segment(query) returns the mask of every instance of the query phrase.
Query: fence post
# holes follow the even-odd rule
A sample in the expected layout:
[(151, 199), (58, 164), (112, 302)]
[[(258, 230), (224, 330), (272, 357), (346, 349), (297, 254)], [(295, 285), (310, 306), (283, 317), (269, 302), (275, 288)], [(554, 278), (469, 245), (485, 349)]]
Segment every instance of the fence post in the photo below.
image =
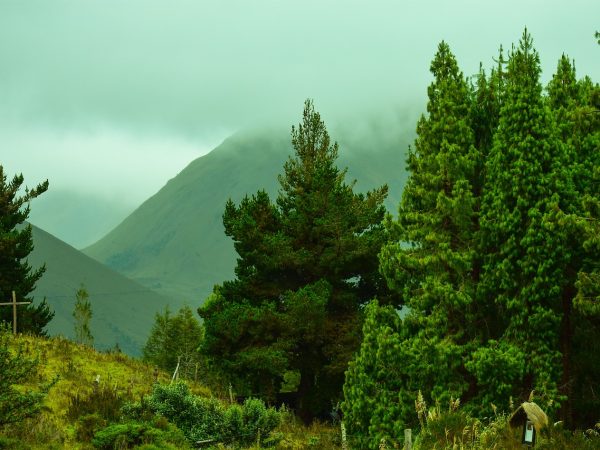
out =
[(404, 432), (404, 450), (412, 450), (412, 430), (410, 429), (405, 429)]

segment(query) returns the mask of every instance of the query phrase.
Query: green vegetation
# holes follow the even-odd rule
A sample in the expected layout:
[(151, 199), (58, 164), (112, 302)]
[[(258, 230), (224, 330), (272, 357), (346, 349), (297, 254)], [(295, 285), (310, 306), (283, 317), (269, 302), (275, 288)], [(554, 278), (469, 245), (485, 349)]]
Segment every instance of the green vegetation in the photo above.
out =
[[(402, 320), (394, 309), (374, 302), (366, 309), (362, 346), (346, 373), (344, 412), (349, 431), (361, 448), (377, 448), (382, 439), (394, 442), (405, 427), (422, 428), (411, 408), (418, 392), (423, 392), (422, 402), (445, 404), (459, 398), (464, 408), (450, 418), (460, 422), (458, 428), (484, 427), (483, 418), (509, 409), (512, 399), (525, 399), (533, 390), (542, 409), (569, 428), (592, 428), (599, 418), (600, 402), (595, 394), (600, 376), (600, 359), (590, 354), (584, 343), (599, 341), (600, 312), (597, 306), (600, 285), (598, 252), (600, 190), (598, 182), (600, 123), (599, 109), (600, 87), (588, 78), (578, 81), (567, 57), (562, 58), (545, 96), (539, 80), (539, 57), (526, 30), (519, 44), (505, 61), (501, 51), (497, 66), (488, 78), (482, 70), (474, 87), (461, 74), (447, 44), (441, 43), (430, 68), (435, 78), (429, 89), (428, 114), (418, 122), (416, 146), (407, 159), (410, 175), (399, 209), (398, 219), (387, 218), (386, 226), (392, 240), (384, 246), (380, 255), (382, 273), (407, 308)], [(454, 445), (453, 437), (443, 444), (432, 422), (420, 434), (422, 448)], [(492, 448), (493, 444), (475, 440), (465, 448)], [(447, 422), (440, 430), (450, 433)], [(496, 448), (512, 448), (500, 442)]]
[[(23, 175), (15, 175), (9, 183), (2, 167), (0, 164), (0, 275), (0, 302), (6, 302), (10, 300), (14, 291), (18, 300), (22, 302), (32, 301), (31, 293), (35, 288), (36, 283), (42, 276), (45, 270), (44, 265), (34, 271), (26, 259), (33, 249), (32, 231), (31, 226), (25, 223), (30, 211), (29, 205), (30, 201), (45, 192), (48, 188), (48, 180), (32, 189), (25, 188), (24, 195), (18, 196), (24, 180)], [(30, 332), (38, 334), (45, 334), (44, 329), (54, 314), (44, 300), (38, 304), (20, 305), (17, 313), (18, 330), (22, 332)], [(0, 306), (0, 323), (12, 323), (13, 313), (10, 308)]]
[[(414, 449), (520, 449), (519, 420), (529, 417), (538, 434), (537, 448), (600, 449), (600, 359), (589, 347), (600, 339), (600, 86), (587, 77), (578, 80), (573, 63), (564, 55), (545, 90), (540, 81), (540, 61), (527, 30), (505, 60), (502, 49), (489, 77), (482, 68), (473, 80), (464, 77), (448, 45), (442, 41), (432, 62), (426, 114), (418, 120), (415, 144), (408, 152), (409, 177), (395, 218), (385, 212), (386, 185), (359, 195), (338, 166), (338, 151), (311, 101), (306, 101), (302, 123), (291, 131), (292, 155), (285, 161), (275, 202), (266, 190), (227, 201), (221, 222), (238, 256), (234, 279), (215, 286), (199, 313), (205, 322), (201, 325), (188, 305), (172, 316), (161, 300), (50, 238), (38, 241), (73, 261), (55, 264), (64, 271), (71, 263), (96, 275), (81, 278), (101, 286), (108, 279), (143, 296), (138, 305), (107, 303), (93, 318), (87, 288), (78, 289), (73, 312), (75, 343), (62, 337), (47, 339), (43, 330), (52, 316), (47, 303), (20, 308), (19, 327), (30, 334), (10, 334), (5, 309), (0, 318), (0, 448), (147, 449), (208, 448), (336, 448), (346, 439), (352, 449), (400, 448), (406, 427), (415, 430)], [(181, 229), (198, 232), (195, 222), (177, 215), (156, 239), (155, 207), (167, 204), (187, 212), (189, 190), (180, 188), (207, 168), (206, 161), (191, 166), (110, 236), (111, 242), (91, 248), (117, 268), (153, 286), (157, 263), (169, 281), (164, 290), (179, 296), (194, 295), (189, 270), (199, 270), (189, 252), (174, 265), (165, 264), (183, 242), (173, 237)], [(29, 299), (46, 266), (31, 267), (34, 234), (44, 233), (24, 223), (29, 213), (29, 201), (47, 190), (47, 181), (19, 197), (22, 175), (8, 183), (0, 165), (0, 295), (15, 290), (20, 300)], [(133, 354), (141, 345), (132, 338), (155, 312), (154, 325), (143, 349), (143, 363), (121, 354), (119, 339), (113, 352), (99, 354), (92, 349), (91, 321), (99, 315)], [(133, 249), (118, 236), (138, 226), (140, 217), (153, 225), (134, 234), (145, 242)], [(331, 414), (331, 427), (314, 420), (342, 407), (344, 418), (338, 433), (338, 415)], [(221, 150), (217, 158), (240, 162), (239, 152)], [(285, 398), (297, 411), (265, 405)], [(233, 391), (245, 395), (244, 403), (235, 403)], [(140, 259), (160, 255), (148, 266)]]
[(211, 297), (198, 312), (205, 321), (206, 334), (202, 348), (212, 366), (231, 381), (238, 392), (272, 399), (280, 391), (286, 372), (298, 373), (298, 412), (307, 423), (317, 414), (325, 414), (338, 399), (347, 362), (357, 347), (360, 327), (359, 306), (374, 295), (386, 296), (387, 292), (377, 271), (377, 253), (383, 241), (381, 221), (384, 213), (383, 201), (387, 193), (386, 186), (365, 194), (355, 194), (345, 180), (346, 172), (337, 168), (338, 144), (332, 143), (319, 114), (307, 100), (301, 125), (292, 129), (292, 143), (296, 153), (284, 164), (284, 174), (279, 177), (281, 189), (275, 205), (264, 190), (244, 199), (237, 207), (231, 199), (226, 205), (223, 220), (226, 234), (232, 238), (239, 257), (236, 269), (236, 279), (215, 288)]
[[(73, 294), (85, 283), (86, 290), (93, 300), (93, 316), (90, 321), (90, 328), (93, 332), (94, 345), (97, 349), (106, 350), (117, 346), (124, 352), (132, 356), (139, 356), (153, 323), (154, 315), (169, 303), (168, 299), (110, 269), (42, 230), (32, 225), (32, 232), (34, 248), (28, 258), (29, 264), (33, 267), (45, 266), (45, 272), (33, 294), (38, 299), (42, 294), (47, 297), (48, 305), (54, 310), (55, 315), (46, 328), (49, 335), (61, 335), (72, 339), (76, 339), (72, 314), (74, 309), (75, 299)], [(11, 309), (3, 306), (0, 309)]]
[[(269, 408), (260, 400), (248, 399), (242, 404), (231, 404), (224, 399), (213, 396), (209, 389), (192, 381), (170, 383), (170, 374), (160, 371), (155, 383), (153, 368), (119, 353), (100, 353), (89, 347), (76, 344), (62, 338), (48, 338), (20, 335), (15, 338), (9, 333), (3, 333), (0, 345), (0, 371), (8, 370), (17, 375), (5, 379), (15, 386), (0, 391), (0, 412), (10, 411), (5, 406), (23, 406), (15, 419), (0, 424), (0, 447), (21, 450), (56, 448), (61, 449), (127, 448), (178, 449), (195, 448), (198, 440), (207, 441), (208, 448), (260, 448), (264, 448), (297, 449), (301, 448), (332, 449), (335, 442), (339, 446), (339, 435), (335, 429), (315, 423), (308, 428), (299, 425), (294, 415), (284, 408), (280, 410)], [(44, 395), (40, 387), (50, 390)]]
[(189, 306), (183, 306), (175, 316), (171, 316), (169, 308), (165, 308), (164, 313), (157, 313), (150, 335), (143, 349), (142, 359), (146, 362), (154, 365), (168, 372), (173, 372), (179, 365), (178, 376), (188, 379), (196, 379), (202, 362), (199, 351), (203, 336), (203, 330), (198, 320), (194, 317), (193, 312)]
[(0, 427), (9, 424), (13, 424), (35, 416), (42, 409), (42, 402), (49, 386), (36, 386), (37, 390), (28, 390), (24, 392), (14, 387), (24, 381), (34, 379), (36, 372), (38, 361), (27, 356), (24, 352), (23, 345), (17, 345), (15, 349), (10, 349), (9, 344), (13, 339), (8, 327), (0, 326)]
[(271, 433), (281, 422), (280, 413), (272, 408), (267, 408), (261, 400), (253, 399), (247, 399), (242, 405), (234, 404), (229, 406), (213, 397), (206, 398), (193, 395), (186, 384), (181, 382), (169, 385), (156, 384), (151, 395), (144, 398), (142, 402), (129, 405), (126, 409), (126, 414), (138, 420), (148, 417), (161, 416), (178, 427), (184, 434), (190, 443), (203, 442), (216, 444), (220, 442), (232, 445), (237, 448), (250, 446), (258, 441), (275, 443)]
[(90, 328), (90, 321), (92, 317), (92, 310), (88, 292), (82, 285), (76, 293), (76, 301), (73, 313), (73, 316), (75, 320), (75, 341), (81, 344), (89, 346), (93, 346), (93, 337)]

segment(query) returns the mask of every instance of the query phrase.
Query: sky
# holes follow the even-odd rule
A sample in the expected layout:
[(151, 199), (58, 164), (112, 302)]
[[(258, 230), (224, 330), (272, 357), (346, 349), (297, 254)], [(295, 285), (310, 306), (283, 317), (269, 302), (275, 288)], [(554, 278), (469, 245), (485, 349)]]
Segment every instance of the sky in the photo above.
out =
[(311, 98), (327, 123), (359, 122), (364, 115), (389, 111), (424, 110), (427, 86), (431, 81), (429, 65), (441, 40), (448, 42), (466, 76), (477, 73), (480, 63), (490, 68), (501, 44), (506, 50), (518, 41), (526, 25), (541, 56), (544, 82), (549, 79), (562, 52), (575, 60), (578, 73), (600, 80), (600, 50), (593, 33), (600, 28), (600, 2), (596, 0), (506, 0), (498, 3), (475, 0), (407, 0), (401, 1), (359, 0), (212, 0), (117, 0), (1, 0), (0, 5), (0, 163), (9, 177), (22, 172), (29, 187), (48, 178), (51, 190), (32, 203), (32, 221), (75, 246), (82, 247), (101, 237), (194, 159), (210, 151), (233, 131), (274, 122), (291, 125), (299, 121), (304, 99)]

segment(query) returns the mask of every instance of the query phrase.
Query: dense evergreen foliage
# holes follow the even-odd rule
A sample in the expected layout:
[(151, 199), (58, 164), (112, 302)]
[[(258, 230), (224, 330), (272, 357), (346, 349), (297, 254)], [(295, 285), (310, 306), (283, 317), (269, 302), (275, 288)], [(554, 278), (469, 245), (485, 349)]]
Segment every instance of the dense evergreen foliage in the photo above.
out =
[(400, 205), (398, 219), (385, 221), (391, 240), (380, 253), (382, 274), (408, 307), (403, 320), (391, 309), (373, 304), (367, 310), (362, 348), (350, 365), (346, 377), (344, 410), (350, 433), (358, 437), (365, 448), (375, 448), (381, 438), (397, 437), (400, 428), (419, 425), (412, 405), (420, 389), (430, 405), (460, 397), (466, 412), (483, 418), (497, 408), (505, 411), (512, 400), (526, 399), (532, 390), (545, 411), (564, 420), (568, 426), (590, 426), (598, 420), (600, 359), (590, 352), (589, 342), (598, 342), (600, 276), (598, 271), (600, 142), (599, 87), (588, 78), (577, 81), (574, 66), (563, 56), (545, 94), (540, 82), (540, 62), (527, 31), (505, 61), (501, 50), (497, 65), (487, 77), (482, 69), (473, 86), (466, 82), (446, 44), (442, 42), (430, 68), (435, 78), (429, 89), (428, 114), (418, 122), (415, 146), (408, 159), (410, 177)]
[[(30, 294), (35, 288), (36, 283), (44, 273), (46, 267), (41, 267), (35, 270), (29, 265), (26, 259), (33, 249), (31, 226), (25, 222), (30, 212), (29, 202), (47, 190), (48, 186), (48, 180), (32, 189), (25, 188), (25, 192), (19, 196), (24, 179), (22, 175), (17, 175), (9, 182), (2, 166), (0, 168), (0, 302), (10, 301), (14, 290), (18, 301), (32, 301)], [(17, 312), (18, 331), (39, 334), (45, 334), (44, 328), (54, 315), (45, 300), (38, 304), (20, 305)], [(4, 305), (0, 310), (0, 322), (12, 323), (12, 310)]]
[(296, 154), (284, 164), (284, 174), (279, 177), (281, 187), (277, 201), (273, 204), (264, 190), (243, 199), (239, 205), (228, 201), (223, 217), (226, 234), (232, 238), (239, 257), (236, 269), (236, 279), (217, 287), (199, 312), (205, 320), (206, 334), (203, 349), (217, 369), (231, 380), (238, 392), (272, 398), (279, 392), (285, 377), (298, 377), (299, 414), (308, 421), (314, 414), (326, 412), (339, 397), (348, 360), (359, 345), (361, 320), (359, 306), (377, 294), (386, 299), (387, 292), (377, 269), (377, 254), (383, 240), (383, 203), (387, 190), (385, 186), (364, 195), (353, 193), (352, 185), (345, 182), (345, 171), (337, 168), (338, 144), (331, 142), (324, 124), (311, 102), (306, 101), (302, 124), (292, 130), (292, 143)]

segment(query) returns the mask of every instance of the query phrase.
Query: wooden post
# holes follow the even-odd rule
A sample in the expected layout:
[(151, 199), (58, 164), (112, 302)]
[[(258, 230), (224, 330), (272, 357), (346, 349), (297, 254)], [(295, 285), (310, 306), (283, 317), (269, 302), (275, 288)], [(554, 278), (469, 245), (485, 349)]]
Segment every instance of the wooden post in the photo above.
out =
[(404, 432), (404, 450), (412, 450), (412, 430), (410, 429), (405, 429)]
[(16, 295), (15, 291), (12, 291), (12, 302), (8, 302), (0, 303), (0, 306), (5, 306), (12, 305), (13, 307), (13, 334), (16, 335), (17, 333), (17, 305), (22, 305), (31, 304), (31, 302), (17, 302), (16, 299)]
[(175, 370), (172, 377), (171, 384), (176, 380), (178, 380), (179, 376), (179, 370), (181, 358), (181, 356), (178, 356), (178, 362)]
[(343, 421), (341, 421), (341, 431), (342, 445), (342, 449), (344, 450), (348, 450), (347, 437), (346, 433), (346, 429)]

